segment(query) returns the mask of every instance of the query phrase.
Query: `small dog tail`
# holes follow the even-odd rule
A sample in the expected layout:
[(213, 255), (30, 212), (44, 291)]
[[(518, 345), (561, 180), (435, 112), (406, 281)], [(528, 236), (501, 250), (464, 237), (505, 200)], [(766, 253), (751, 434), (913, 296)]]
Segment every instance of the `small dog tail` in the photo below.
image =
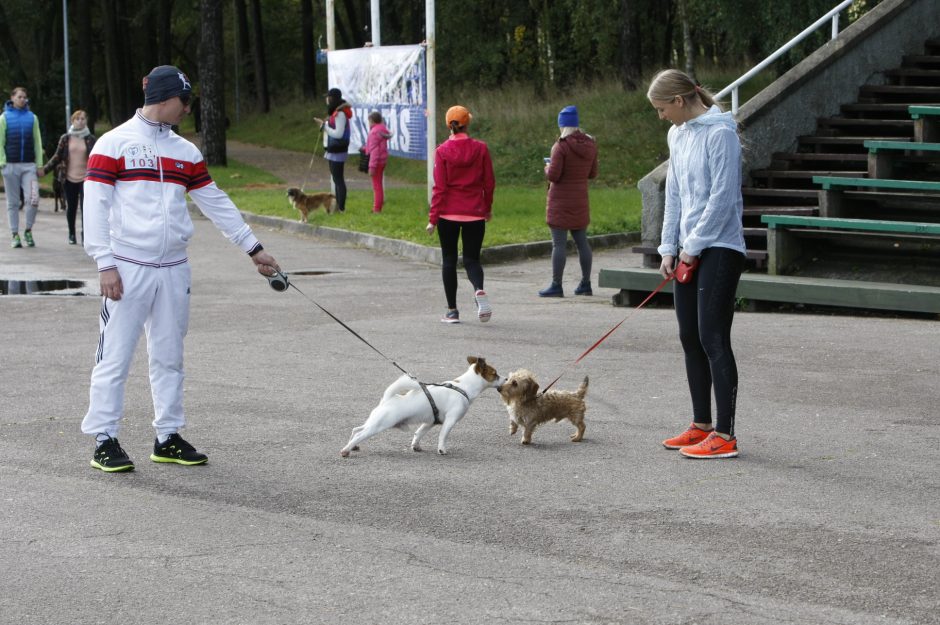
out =
[(589, 381), (588, 375), (584, 379), (579, 387), (576, 393), (579, 398), (582, 399), (584, 398), (588, 389)]

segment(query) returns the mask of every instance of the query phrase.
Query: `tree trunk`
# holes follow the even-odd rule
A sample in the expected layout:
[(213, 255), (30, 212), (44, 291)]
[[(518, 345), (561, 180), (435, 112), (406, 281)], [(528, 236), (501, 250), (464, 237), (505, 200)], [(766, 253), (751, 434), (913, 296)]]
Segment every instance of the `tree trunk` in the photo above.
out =
[(666, 4), (663, 19), (665, 26), (665, 30), (663, 40), (664, 45), (663, 50), (662, 64), (665, 68), (673, 66), (673, 54), (674, 50), (673, 39), (674, 14), (673, 7), (673, 0), (669, 0)]
[(252, 19), (254, 32), (253, 58), (257, 92), (257, 103), (261, 113), (268, 113), (270, 109), (270, 99), (267, 80), (265, 51), (264, 47), (262, 19), (260, 0), (251, 0)]
[(352, 48), (361, 47), (364, 42), (361, 26), (362, 26), (356, 7), (356, 3), (349, 0), (343, 0), (342, 5), (344, 9), (342, 13), (346, 18), (337, 20), (344, 36), (342, 38), (347, 48)]
[(311, 0), (300, 0), (302, 17), (301, 21), (302, 35), (303, 66), (303, 92), (305, 97), (309, 99), (315, 98), (316, 94), (316, 63), (313, 34), (314, 22), (313, 9)]
[[(26, 85), (28, 82), (26, 78), (26, 74), (20, 53), (12, 34), (9, 21), (6, 15), (2, 4), (0, 4), (0, 42), (4, 42), (0, 47), (0, 54), (8, 60), (8, 69), (13, 85)], [(10, 95), (4, 88), (3, 96)]]
[(121, 60), (119, 54), (117, 30), (118, 26), (116, 0), (101, 0), (102, 22), (103, 28), (105, 71), (107, 90), (109, 121), (113, 128), (124, 121), (124, 89), (121, 83)]
[(226, 150), (224, 92), (223, 14), (222, 0), (200, 0), (201, 20), (201, 33), (199, 51), (199, 73), (201, 89), (200, 104), (202, 139), (202, 149), (207, 165), (227, 165)]
[(642, 68), (638, 22), (638, 16), (635, 5), (635, 0), (620, 0), (621, 27), (620, 32), (620, 77), (623, 88), (628, 91), (635, 91), (640, 85)]
[(685, 73), (695, 82), (695, 51), (691, 33), (691, 26), (688, 11), (687, 0), (678, 0), (678, 15), (682, 27), (683, 49), (685, 64)]
[(157, 55), (159, 64), (172, 64), (172, 33), (171, 28), (172, 20), (173, 0), (164, 0), (158, 3), (157, 30)]
[[(78, 45), (78, 56), (80, 87), (80, 96), (77, 108), (85, 109), (87, 120), (87, 126), (90, 132), (94, 134), (94, 130), (99, 114), (94, 88), (93, 45)], [(78, 5), (77, 25), (79, 42), (89, 42), (93, 40), (91, 20), (91, 0), (79, 0)]]

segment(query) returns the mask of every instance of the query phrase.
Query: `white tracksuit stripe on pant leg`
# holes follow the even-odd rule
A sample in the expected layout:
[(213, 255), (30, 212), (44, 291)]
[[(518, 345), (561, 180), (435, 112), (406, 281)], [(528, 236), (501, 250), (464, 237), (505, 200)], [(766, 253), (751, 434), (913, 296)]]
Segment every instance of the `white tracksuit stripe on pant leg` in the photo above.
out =
[(158, 282), (151, 315), (146, 325), (151, 389), (155, 414), (153, 425), (158, 434), (173, 434), (184, 427), (183, 396), (184, 373), (183, 362), (183, 344), (188, 328), (191, 275), (190, 265), (186, 264), (158, 269)]
[(125, 381), (142, 331), (147, 328), (151, 367), (151, 381), (156, 415), (154, 425), (164, 432), (176, 432), (184, 423), (182, 408), (182, 339), (188, 327), (190, 274), (188, 264), (171, 267), (157, 268), (116, 261), (124, 288), (122, 299), (118, 301), (106, 300), (102, 309), (99, 345), (99, 360), (92, 373), (88, 411), (82, 423), (82, 431), (87, 434), (106, 433), (116, 438), (123, 417)]

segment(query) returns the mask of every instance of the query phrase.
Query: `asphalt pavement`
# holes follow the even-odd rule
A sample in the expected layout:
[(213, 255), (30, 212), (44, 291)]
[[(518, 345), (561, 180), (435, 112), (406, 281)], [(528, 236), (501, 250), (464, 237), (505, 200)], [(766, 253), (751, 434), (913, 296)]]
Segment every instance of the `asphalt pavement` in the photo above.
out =
[[(256, 623), (495, 624), (512, 623), (761, 625), (766, 624), (923, 624), (940, 622), (940, 386), (937, 320), (743, 312), (735, 316), (733, 338), (740, 374), (737, 428), (741, 457), (730, 460), (689, 460), (659, 444), (688, 426), (690, 409), (674, 313), (670, 308), (642, 309), (562, 379), (556, 388), (571, 388), (590, 375), (585, 441), (572, 444), (569, 423), (544, 425), (527, 448), (509, 434), (506, 411), (494, 389), (485, 391), (450, 435), (450, 455), (436, 455), (436, 432), (429, 433), (423, 453), (409, 451), (410, 434), (395, 430), (376, 436), (346, 460), (338, 452), (400, 372), (294, 290), (278, 294), (207, 220), (199, 218), (190, 251), (193, 273), (191, 320), (186, 346), (186, 438), (211, 457), (204, 467), (150, 463), (152, 410), (144, 340), (131, 369), (120, 441), (138, 466), (132, 474), (105, 474), (89, 467), (94, 443), (80, 432), (97, 341), (99, 303), (95, 266), (79, 246), (66, 245), (65, 217), (44, 200), (35, 230), (36, 248), (0, 248), (0, 280), (83, 280), (64, 294), (0, 295), (0, 564), (0, 624), (9, 625), (80, 623)], [(487, 325), (475, 321), (468, 281), (460, 280), (461, 325), (439, 323), (445, 307), (438, 266), (358, 246), (255, 224), (256, 233), (301, 290), (421, 380), (438, 383), (463, 373), (468, 355), (484, 356), (502, 374), (526, 367), (548, 382), (630, 311), (610, 305), (613, 290), (596, 288), (597, 269), (638, 265), (628, 248), (597, 250), (594, 263), (595, 296), (541, 300), (535, 293), (550, 281), (547, 257), (484, 267), (494, 313)], [(578, 281), (577, 258), (569, 258), (565, 287), (570, 293)]]

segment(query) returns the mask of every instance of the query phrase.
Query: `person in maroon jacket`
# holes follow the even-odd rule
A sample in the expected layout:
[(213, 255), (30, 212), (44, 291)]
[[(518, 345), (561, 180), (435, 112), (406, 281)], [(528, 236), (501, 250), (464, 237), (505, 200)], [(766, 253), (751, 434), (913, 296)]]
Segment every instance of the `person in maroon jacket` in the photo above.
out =
[(450, 108), (446, 114), (446, 122), (452, 135), (435, 150), (434, 183), (428, 223), (426, 229), (430, 236), (437, 227), (442, 253), (442, 276), (448, 310), (440, 321), (447, 323), (459, 323), (459, 312), (456, 305), (458, 240), (462, 240), (464, 266), (474, 289), (474, 300), (479, 320), (484, 323), (490, 319), (492, 311), (484, 286), (484, 275), (480, 258), (486, 223), (491, 217), (495, 180), (489, 150), (484, 142), (470, 138), (467, 132), (472, 116), (466, 108), (458, 105)]
[(546, 288), (539, 291), (539, 297), (564, 297), (562, 280), (566, 262), (567, 235), (569, 231), (577, 247), (581, 269), (581, 280), (574, 291), (575, 295), (592, 295), (591, 279), (592, 251), (587, 239), (586, 229), (590, 222), (588, 190), (588, 180), (596, 177), (598, 172), (597, 146), (593, 137), (583, 132), (579, 127), (578, 112), (576, 106), (566, 106), (558, 115), (560, 137), (553, 146), (550, 159), (545, 168), (545, 175), (550, 184), (547, 197), (546, 221), (550, 228), (552, 236), (552, 283)]

